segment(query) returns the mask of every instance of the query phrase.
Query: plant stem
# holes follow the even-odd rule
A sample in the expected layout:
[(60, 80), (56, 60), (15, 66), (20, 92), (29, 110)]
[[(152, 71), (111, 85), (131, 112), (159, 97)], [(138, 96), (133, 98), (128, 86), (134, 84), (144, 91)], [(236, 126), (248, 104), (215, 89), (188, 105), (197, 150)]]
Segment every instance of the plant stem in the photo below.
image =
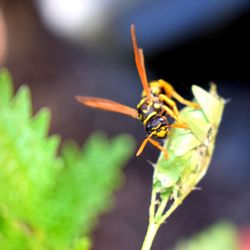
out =
[(149, 211), (149, 220), (150, 222), (154, 221), (155, 211), (156, 199), (156, 195), (157, 195), (154, 189), (152, 191), (151, 197), (151, 201)]
[(167, 205), (168, 201), (168, 199), (164, 199), (164, 200), (160, 202), (159, 206), (156, 213), (155, 218), (158, 222), (159, 219), (159, 217), (160, 219)]
[(142, 246), (141, 250), (150, 250), (154, 239), (157, 232), (160, 226), (161, 225), (152, 221), (150, 221), (148, 227), (146, 235)]

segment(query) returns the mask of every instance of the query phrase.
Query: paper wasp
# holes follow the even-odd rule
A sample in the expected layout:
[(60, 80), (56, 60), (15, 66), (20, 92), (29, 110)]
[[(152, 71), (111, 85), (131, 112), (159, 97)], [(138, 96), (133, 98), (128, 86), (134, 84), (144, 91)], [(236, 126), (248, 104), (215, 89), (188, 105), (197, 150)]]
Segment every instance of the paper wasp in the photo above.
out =
[[(168, 153), (166, 149), (160, 145), (161, 144), (151, 137), (164, 138), (169, 134), (171, 128), (189, 128), (185, 123), (180, 121), (178, 108), (173, 98), (185, 105), (196, 108), (200, 108), (198, 104), (187, 100), (180, 96), (169, 83), (163, 80), (159, 80), (148, 83), (144, 62), (143, 49), (138, 48), (134, 25), (131, 25), (131, 32), (135, 61), (141, 81), (143, 87), (142, 98), (137, 106), (137, 109), (132, 108), (113, 101), (101, 98), (82, 96), (76, 96), (76, 99), (81, 103), (87, 106), (113, 112), (117, 112), (141, 120), (145, 128), (147, 135), (136, 154), (136, 156), (139, 156), (148, 142), (163, 152), (166, 158), (168, 158)], [(174, 122), (170, 122), (170, 120), (174, 120)]]

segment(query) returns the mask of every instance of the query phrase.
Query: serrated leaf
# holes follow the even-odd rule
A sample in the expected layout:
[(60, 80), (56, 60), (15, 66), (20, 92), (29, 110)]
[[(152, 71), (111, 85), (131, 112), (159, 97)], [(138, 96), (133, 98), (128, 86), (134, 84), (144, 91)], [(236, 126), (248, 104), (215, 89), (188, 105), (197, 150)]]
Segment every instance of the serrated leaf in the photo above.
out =
[(49, 151), (51, 156), (55, 156), (57, 153), (57, 149), (60, 143), (60, 137), (56, 135), (52, 135), (54, 136), (50, 136), (46, 141), (46, 150), (48, 153)]
[(87, 238), (82, 238), (84, 239), (80, 239), (76, 241), (74, 245), (73, 250), (90, 250), (91, 248), (91, 241)]
[[(125, 159), (129, 156), (127, 155), (131, 155), (133, 150), (134, 150), (135, 146), (134, 140), (131, 136), (127, 135), (120, 135), (116, 137), (115, 137), (112, 141), (110, 145), (115, 151), (117, 156), (120, 155), (119, 159), (118, 160), (120, 161)], [(120, 158), (121, 156), (122, 158), (122, 159)]]
[(80, 150), (77, 144), (73, 141), (69, 141), (65, 143), (62, 150), (62, 155), (66, 162), (68, 163), (77, 161), (79, 156), (79, 152)]
[(18, 91), (11, 103), (11, 107), (14, 111), (18, 113), (20, 120), (27, 120), (31, 115), (32, 109), (30, 97), (30, 92), (27, 86), (22, 86)]
[[(110, 140), (102, 134), (93, 135), (88, 141), (81, 151), (74, 142), (63, 147), (63, 155), (59, 156), (57, 150), (61, 139), (57, 136), (46, 137), (49, 124), (50, 112), (46, 109), (41, 110), (35, 117), (31, 117), (31, 102), (28, 87), (21, 87), (15, 97), (11, 101), (9, 90), (5, 90), (6, 96), (4, 109), (0, 104), (0, 249), (9, 250), (29, 250), (38, 249), (67, 250), (83, 248), (88, 250), (90, 246), (89, 241), (82, 237), (87, 235), (94, 226), (98, 215), (110, 209), (112, 202), (112, 192), (120, 185), (122, 177), (120, 169), (129, 157), (133, 146), (131, 138), (124, 136)], [(0, 80), (4, 77), (0, 73)], [(0, 81), (0, 91), (2, 86)]]
[(13, 94), (12, 80), (8, 71), (4, 69), (0, 70), (0, 107), (2, 107), (7, 106), (10, 101)]
[(43, 108), (33, 117), (31, 121), (31, 125), (34, 130), (38, 136), (42, 138), (46, 136), (48, 133), (49, 126), (50, 122), (50, 112), (47, 108)]

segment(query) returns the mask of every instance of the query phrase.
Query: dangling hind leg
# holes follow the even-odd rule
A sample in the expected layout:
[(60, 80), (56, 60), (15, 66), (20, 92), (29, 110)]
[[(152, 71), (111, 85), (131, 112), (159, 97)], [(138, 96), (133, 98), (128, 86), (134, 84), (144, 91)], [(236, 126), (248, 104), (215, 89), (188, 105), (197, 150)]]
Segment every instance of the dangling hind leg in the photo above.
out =
[(200, 108), (201, 107), (197, 104), (199, 103), (192, 102), (187, 100), (178, 94), (172, 86), (172, 85), (165, 81), (160, 79), (159, 81), (158, 79), (158, 81), (160, 85), (165, 91), (168, 97), (172, 98), (172, 97), (174, 98), (181, 103), (188, 106), (192, 107), (196, 109)]
[(149, 142), (158, 149), (163, 152), (164, 155), (166, 160), (169, 159), (169, 155), (167, 149), (160, 145), (160, 143), (156, 141), (151, 138), (149, 138)]

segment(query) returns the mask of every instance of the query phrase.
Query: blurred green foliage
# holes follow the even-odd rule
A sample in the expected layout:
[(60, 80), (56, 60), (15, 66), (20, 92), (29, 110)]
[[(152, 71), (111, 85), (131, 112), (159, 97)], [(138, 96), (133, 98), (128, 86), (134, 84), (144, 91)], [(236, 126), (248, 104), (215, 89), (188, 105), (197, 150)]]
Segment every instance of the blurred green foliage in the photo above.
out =
[(83, 148), (79, 148), (73, 141), (62, 146), (62, 154), (58, 157), (57, 150), (61, 139), (57, 136), (47, 136), (50, 118), (50, 113), (48, 109), (42, 109), (32, 118), (32, 107), (29, 89), (25, 86), (21, 87), (13, 98), (13, 87), (9, 73), (5, 70), (0, 70), (0, 76), (0, 249), (7, 250), (60, 250), (72, 249), (79, 250), (90, 250), (91, 244), (89, 239), (90, 231), (95, 224), (98, 215), (108, 210), (111, 205), (112, 193), (120, 184), (122, 179), (121, 168), (132, 153), (133, 141), (129, 136), (123, 135), (110, 140), (100, 133), (93, 134), (85, 144)]
[(236, 228), (231, 224), (227, 222), (221, 222), (208, 228), (202, 232), (192, 237), (191, 239), (187, 240), (181, 240), (174, 249), (175, 250), (235, 250), (239, 249), (238, 242), (238, 236)]

